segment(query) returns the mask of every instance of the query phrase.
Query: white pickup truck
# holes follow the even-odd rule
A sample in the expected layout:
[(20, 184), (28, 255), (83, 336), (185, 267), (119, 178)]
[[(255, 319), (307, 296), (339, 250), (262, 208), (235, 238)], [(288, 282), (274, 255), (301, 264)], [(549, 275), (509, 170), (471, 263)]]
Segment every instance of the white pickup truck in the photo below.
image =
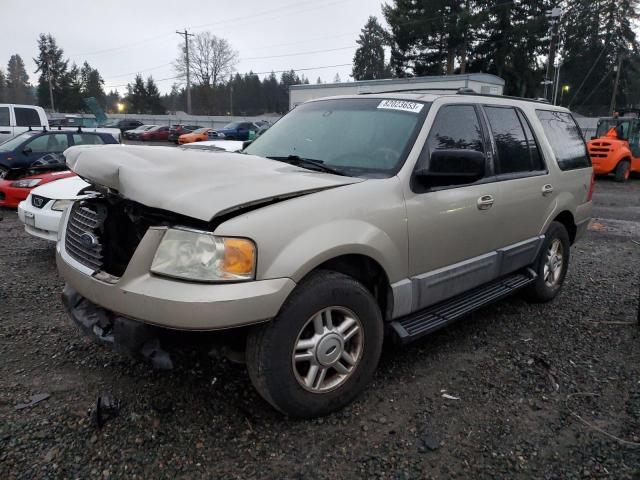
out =
[[(0, 143), (28, 130), (30, 127), (34, 129), (40, 127), (50, 128), (47, 116), (43, 108), (38, 106), (30, 105), (6, 104), (0, 103)], [(119, 143), (121, 140), (121, 133), (119, 129), (115, 128), (93, 127), (83, 127), (83, 131), (89, 131), (107, 133), (111, 134)], [(67, 130), (76, 127), (61, 127), (61, 129)]]

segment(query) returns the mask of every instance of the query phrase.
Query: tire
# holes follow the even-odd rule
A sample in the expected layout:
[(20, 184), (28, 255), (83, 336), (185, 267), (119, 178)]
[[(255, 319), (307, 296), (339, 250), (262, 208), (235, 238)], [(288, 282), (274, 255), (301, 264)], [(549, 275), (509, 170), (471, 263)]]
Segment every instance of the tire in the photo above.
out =
[[(537, 259), (532, 266), (536, 272), (538, 276), (535, 282), (525, 289), (524, 293), (528, 301), (536, 303), (548, 302), (554, 299), (560, 291), (567, 273), (570, 256), (570, 244), (569, 235), (565, 227), (562, 223), (554, 221), (550, 225), (546, 233), (544, 241)], [(561, 258), (551, 257), (554, 247), (558, 247)]]
[[(352, 278), (332, 271), (318, 271), (313, 273), (294, 290), (272, 322), (257, 326), (248, 334), (246, 354), (248, 372), (254, 386), (263, 398), (279, 411), (292, 417), (307, 418), (325, 415), (342, 408), (354, 400), (372, 378), (380, 357), (384, 332), (381, 312), (373, 296), (364, 286)], [(332, 323), (326, 321), (327, 311), (331, 311)], [(347, 352), (351, 361), (347, 363), (343, 352)], [(294, 360), (294, 352), (300, 358)], [(333, 330), (326, 327), (332, 324)], [(319, 322), (323, 327), (318, 330)], [(339, 333), (342, 328), (344, 336)]]
[(629, 179), (630, 171), (630, 160), (622, 160), (617, 164), (615, 171), (615, 182), (624, 182)]

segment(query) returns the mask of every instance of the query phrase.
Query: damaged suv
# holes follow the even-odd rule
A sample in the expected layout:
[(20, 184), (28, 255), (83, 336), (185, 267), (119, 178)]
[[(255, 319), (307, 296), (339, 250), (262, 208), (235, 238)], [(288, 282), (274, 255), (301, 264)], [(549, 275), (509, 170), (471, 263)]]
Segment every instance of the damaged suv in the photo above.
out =
[(251, 380), (260, 394), (278, 410), (291, 416), (310, 417), (329, 413), (351, 402), (371, 380), (378, 363), (385, 336), (403, 344), (442, 327), (487, 304), (521, 289), (533, 301), (549, 301), (557, 295), (567, 272), (571, 245), (585, 232), (590, 215), (593, 175), (584, 140), (569, 111), (535, 101), (466, 93), (406, 92), (325, 98), (299, 105), (240, 153), (216, 153), (136, 146), (74, 147), (65, 152), (69, 166), (93, 186), (88, 197), (74, 203), (64, 214), (57, 250), (58, 267), (67, 284), (62, 297), (70, 317), (96, 341), (153, 361), (160, 366), (172, 365), (164, 342), (177, 330), (219, 335), (245, 360)]

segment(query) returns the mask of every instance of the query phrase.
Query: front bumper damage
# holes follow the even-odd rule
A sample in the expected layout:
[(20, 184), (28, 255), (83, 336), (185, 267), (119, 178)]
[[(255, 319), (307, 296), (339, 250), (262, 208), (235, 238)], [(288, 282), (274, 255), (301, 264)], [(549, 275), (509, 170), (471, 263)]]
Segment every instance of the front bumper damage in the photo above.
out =
[(108, 347), (119, 353), (136, 359), (149, 361), (155, 368), (166, 370), (173, 368), (174, 363), (169, 352), (162, 347), (161, 340), (165, 329), (126, 318), (102, 308), (85, 298), (70, 286), (66, 284), (62, 294), (63, 305), (69, 317), (83, 332), (97, 344)]

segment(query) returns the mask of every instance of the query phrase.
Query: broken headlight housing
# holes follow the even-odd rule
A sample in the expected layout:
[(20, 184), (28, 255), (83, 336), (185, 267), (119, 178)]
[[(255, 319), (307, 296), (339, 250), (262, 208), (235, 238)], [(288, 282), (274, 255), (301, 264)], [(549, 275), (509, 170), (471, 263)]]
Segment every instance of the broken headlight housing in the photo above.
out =
[(177, 227), (167, 230), (156, 252), (151, 267), (151, 272), (160, 275), (194, 281), (209, 282), (247, 281), (255, 279), (256, 253), (255, 244), (249, 239), (230, 237), (219, 237), (210, 232)]

